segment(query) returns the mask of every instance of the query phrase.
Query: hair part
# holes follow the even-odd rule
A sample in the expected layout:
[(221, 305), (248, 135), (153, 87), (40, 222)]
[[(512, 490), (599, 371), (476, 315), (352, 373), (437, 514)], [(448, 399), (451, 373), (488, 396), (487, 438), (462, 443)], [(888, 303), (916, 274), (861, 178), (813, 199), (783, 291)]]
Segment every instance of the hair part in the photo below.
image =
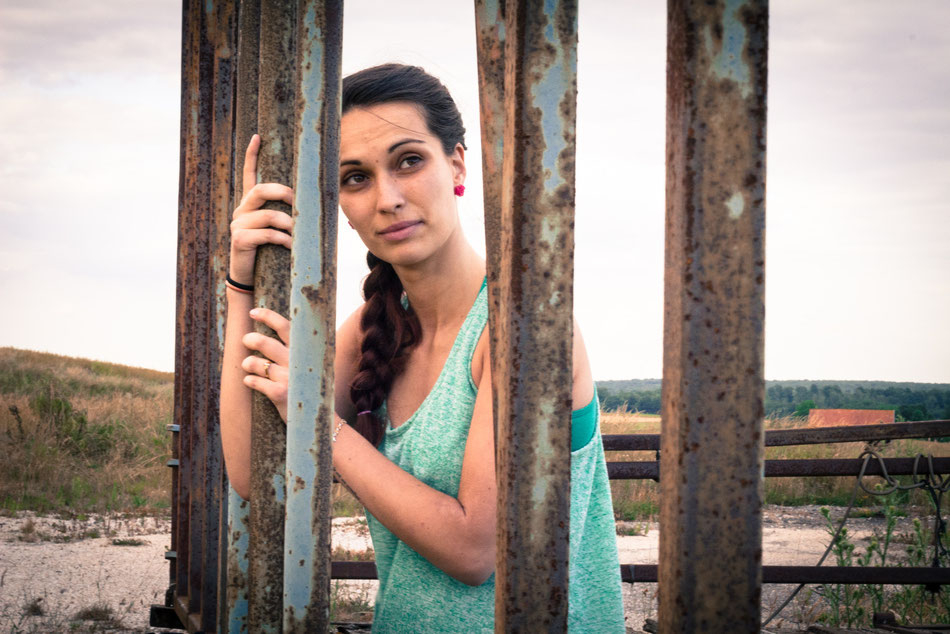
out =
[[(364, 305), (360, 323), (362, 337), (360, 358), (357, 373), (350, 386), (350, 396), (359, 413), (353, 427), (377, 447), (382, 440), (386, 424), (373, 413), (385, 402), (395, 378), (403, 371), (409, 352), (421, 338), (421, 325), (411, 306), (403, 306), (403, 286), (392, 265), (369, 252), (366, 257), (370, 272), (363, 284)], [(342, 113), (357, 108), (395, 102), (406, 102), (419, 107), (429, 131), (438, 138), (446, 155), (451, 155), (458, 144), (465, 148), (464, 137), (465, 130), (458, 108), (445, 86), (437, 79), (419, 67), (390, 63), (361, 70), (344, 78), (342, 85)]]

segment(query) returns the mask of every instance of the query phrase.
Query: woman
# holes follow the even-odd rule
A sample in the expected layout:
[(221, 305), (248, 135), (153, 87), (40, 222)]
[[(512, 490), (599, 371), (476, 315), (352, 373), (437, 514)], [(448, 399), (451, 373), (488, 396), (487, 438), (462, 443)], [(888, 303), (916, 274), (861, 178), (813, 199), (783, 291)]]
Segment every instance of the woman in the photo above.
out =
[[(370, 272), (364, 283), (364, 303), (341, 325), (336, 338), (336, 417), (332, 431), (334, 469), (366, 508), (380, 577), (373, 631), (491, 631), (493, 626), (496, 492), (484, 260), (472, 248), (461, 231), (455, 197), (464, 194), (465, 164), (464, 128), (455, 103), (441, 82), (416, 67), (390, 64), (363, 70), (343, 80), (340, 158), (340, 204), (349, 223), (368, 247)], [(288, 321), (271, 310), (254, 308), (246, 286), (251, 284), (256, 247), (269, 242), (290, 247), (291, 218), (285, 214), (259, 209), (267, 199), (292, 203), (293, 191), (280, 184), (254, 184), (259, 138), (255, 135), (247, 150), (244, 173), (244, 197), (234, 213), (228, 290), (228, 313), (221, 395), (222, 438), (229, 480), (240, 495), (248, 498), (251, 389), (269, 397), (286, 421)], [(614, 527), (600, 435), (596, 432), (598, 411), (590, 367), (580, 332), (575, 325), (573, 387), (571, 561), (569, 626), (575, 631), (624, 631)], [(274, 328), (281, 340), (253, 333), (252, 319)]]

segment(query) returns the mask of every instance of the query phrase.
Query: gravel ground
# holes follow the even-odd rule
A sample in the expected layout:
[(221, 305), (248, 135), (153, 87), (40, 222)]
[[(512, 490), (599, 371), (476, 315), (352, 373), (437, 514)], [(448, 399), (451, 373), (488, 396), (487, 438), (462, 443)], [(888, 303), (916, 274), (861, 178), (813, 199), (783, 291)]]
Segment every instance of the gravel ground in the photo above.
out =
[[(163, 554), (170, 546), (170, 521), (151, 517), (128, 518), (96, 516), (72, 521), (20, 512), (17, 517), (0, 517), (0, 632), (93, 631), (134, 632), (158, 632), (147, 627), (149, 604), (162, 602), (168, 582), (168, 567)], [(829, 540), (817, 507), (767, 507), (763, 515), (764, 564), (812, 565), (817, 562)], [(644, 564), (657, 562), (658, 532), (656, 524), (620, 523), (629, 532), (646, 533), (617, 537), (621, 563)], [(623, 584), (628, 627), (638, 632), (647, 618), (656, 618), (656, 583)], [(365, 523), (349, 518), (334, 519), (333, 545), (356, 552), (370, 546)], [(785, 609), (776, 625), (807, 622), (815, 604), (802, 596)], [(851, 538), (858, 543), (884, 522), (879, 519), (849, 519), (848, 527)], [(764, 586), (763, 616), (776, 607), (795, 586)], [(77, 612), (96, 606), (106, 607), (98, 616), (111, 616), (112, 620), (76, 621)], [(375, 582), (347, 582), (350, 592), (372, 599)], [(898, 532), (909, 530), (910, 519), (898, 524)], [(30, 608), (43, 616), (29, 616)]]

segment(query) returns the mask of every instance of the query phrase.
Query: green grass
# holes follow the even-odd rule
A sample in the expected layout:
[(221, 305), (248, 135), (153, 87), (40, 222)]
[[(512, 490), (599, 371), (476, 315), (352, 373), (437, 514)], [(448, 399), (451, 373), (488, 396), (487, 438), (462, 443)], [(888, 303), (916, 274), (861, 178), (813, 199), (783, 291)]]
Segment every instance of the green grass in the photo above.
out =
[(132, 512), (157, 514), (166, 513), (170, 503), (170, 473), (165, 464), (171, 453), (171, 435), (165, 428), (172, 420), (173, 396), (173, 374), (144, 369), (9, 348), (0, 348), (0, 449), (5, 457), (0, 463), (0, 509), (9, 512), (32, 510), (42, 513)]

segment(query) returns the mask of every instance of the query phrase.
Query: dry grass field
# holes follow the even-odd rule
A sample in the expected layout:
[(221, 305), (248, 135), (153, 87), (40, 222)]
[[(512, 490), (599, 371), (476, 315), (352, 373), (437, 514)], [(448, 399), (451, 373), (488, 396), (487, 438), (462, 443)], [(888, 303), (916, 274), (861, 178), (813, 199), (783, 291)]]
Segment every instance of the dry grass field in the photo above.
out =
[[(10, 348), (0, 348), (0, 448), (5, 458), (0, 464), (0, 509), (77, 513), (123, 511), (165, 513), (170, 501), (170, 475), (165, 463), (171, 454), (171, 435), (165, 428), (172, 420), (173, 398), (173, 374)], [(766, 483), (766, 504), (847, 506), (855, 484), (851, 478), (771, 478)], [(658, 484), (652, 481), (613, 481), (612, 490), (617, 520), (654, 521), (658, 513)], [(607, 411), (602, 416), (603, 434), (660, 433), (660, 416), (626, 411)], [(864, 446), (860, 443), (767, 448), (765, 458), (857, 458)], [(895, 440), (878, 448), (883, 456), (912, 457), (918, 453), (944, 455), (949, 445), (921, 440)], [(921, 492), (895, 494), (888, 503), (929, 512), (927, 499)], [(359, 505), (340, 489), (335, 494), (336, 515), (352, 515), (360, 512)], [(608, 461), (655, 460), (654, 452), (608, 452)], [(766, 429), (803, 426), (799, 419), (766, 420)], [(879, 501), (863, 493), (856, 504), (860, 507), (874, 507)]]
[(10, 348), (0, 348), (0, 450), (5, 458), (0, 463), (0, 509), (10, 512), (21, 510), (67, 513), (130, 511), (146, 514), (166, 514), (170, 503), (170, 473), (165, 463), (170, 456), (171, 435), (165, 428), (172, 420), (173, 396), (173, 374)]

